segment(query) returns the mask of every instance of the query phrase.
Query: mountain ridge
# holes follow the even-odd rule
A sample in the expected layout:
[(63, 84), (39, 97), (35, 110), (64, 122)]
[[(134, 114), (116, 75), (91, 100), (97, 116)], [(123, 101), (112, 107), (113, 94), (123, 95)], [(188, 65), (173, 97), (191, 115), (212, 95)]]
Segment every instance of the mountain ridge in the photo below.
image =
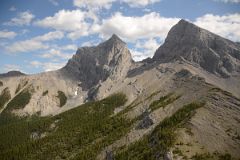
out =
[(19, 71), (11, 70), (13, 71), (8, 71), (10, 72), (0, 74), (0, 78), (13, 77), (18, 76), (22, 76), (26, 75), (26, 74)]

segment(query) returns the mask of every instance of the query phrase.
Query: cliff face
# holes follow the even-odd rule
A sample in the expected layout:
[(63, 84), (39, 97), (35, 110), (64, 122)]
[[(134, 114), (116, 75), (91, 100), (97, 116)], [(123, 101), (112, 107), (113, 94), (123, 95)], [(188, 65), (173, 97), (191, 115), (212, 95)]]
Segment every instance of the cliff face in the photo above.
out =
[(83, 47), (78, 49), (76, 54), (71, 58), (67, 64), (63, 69), (72, 74), (75, 78), (79, 80), (81, 84), (79, 85), (84, 89), (82, 90), (87, 90), (96, 85), (100, 82), (106, 80), (109, 76), (113, 75), (116, 77), (121, 77), (126, 75), (129, 68), (133, 62), (131, 55), (126, 45), (120, 38), (115, 35), (113, 35), (110, 39), (102, 43), (95, 47)]
[(184, 20), (182, 20), (174, 26), (169, 32), (164, 44), (158, 48), (152, 60), (163, 62), (169, 62), (173, 61), (177, 59), (184, 59), (190, 62), (197, 64), (209, 72), (219, 75), (223, 77), (228, 77), (236, 72), (240, 72), (240, 48), (238, 44), (223, 38), (210, 32), (199, 27)]

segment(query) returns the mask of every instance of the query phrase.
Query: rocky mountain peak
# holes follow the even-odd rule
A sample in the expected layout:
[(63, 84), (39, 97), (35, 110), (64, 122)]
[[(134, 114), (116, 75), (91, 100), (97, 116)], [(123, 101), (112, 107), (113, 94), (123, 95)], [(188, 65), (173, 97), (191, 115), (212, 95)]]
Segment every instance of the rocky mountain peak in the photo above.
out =
[(168, 62), (172, 62), (176, 60), (183, 59), (198, 65), (209, 72), (216, 74), (223, 77), (228, 77), (235, 72), (240, 72), (240, 48), (238, 44), (217, 35), (199, 27), (185, 20), (180, 20), (169, 32), (165, 41), (163, 45), (158, 48), (153, 58), (154, 61), (159, 61), (163, 63)]
[(126, 43), (119, 38), (116, 34), (113, 34), (110, 39), (105, 42), (119, 43), (121, 43), (125, 45)]
[(92, 47), (83, 47), (79, 48), (74, 56), (69, 60), (67, 64), (63, 69), (65, 71), (67, 70), (68, 74), (72, 74), (74, 77), (80, 81), (82, 85), (81, 87), (85, 90), (87, 90), (92, 87), (98, 84), (99, 82), (104, 81), (111, 75), (124, 77), (129, 69), (129, 68), (133, 62), (131, 55), (126, 45), (126, 43), (121, 40), (117, 35), (113, 34), (111, 38), (104, 42), (96, 46)]

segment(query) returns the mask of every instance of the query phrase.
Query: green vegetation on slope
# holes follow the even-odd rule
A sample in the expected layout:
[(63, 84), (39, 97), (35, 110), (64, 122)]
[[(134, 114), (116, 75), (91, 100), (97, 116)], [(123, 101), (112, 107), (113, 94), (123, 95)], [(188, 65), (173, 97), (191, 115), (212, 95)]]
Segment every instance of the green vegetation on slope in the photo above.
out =
[(57, 96), (59, 99), (60, 103), (60, 107), (64, 106), (66, 104), (67, 100), (67, 98), (64, 92), (60, 91), (58, 91), (58, 96)]
[(29, 102), (31, 98), (32, 95), (31, 90), (30, 88), (27, 88), (23, 90), (11, 100), (8, 104), (6, 108), (7, 110), (20, 109), (24, 108)]
[(24, 81), (24, 82), (18, 84), (17, 88), (16, 89), (15, 94), (17, 94), (21, 89), (27, 85), (28, 81)]
[(121, 150), (117, 151), (117, 155), (116, 155), (115, 159), (120, 160), (130, 159), (133, 160), (142, 160), (147, 159), (149, 160), (154, 159), (158, 159), (161, 157), (163, 157), (166, 152), (173, 146), (176, 141), (176, 135), (175, 130), (180, 127), (182, 126), (192, 117), (195, 110), (200, 107), (204, 105), (202, 104), (196, 103), (192, 103), (185, 106), (172, 115), (171, 117), (167, 118), (160, 123), (154, 130), (151, 134), (144, 137), (140, 140), (133, 144), (132, 144), (126, 149)]
[(97, 154), (106, 146), (109, 145), (127, 133), (131, 129), (132, 121), (118, 115), (112, 116), (115, 108), (124, 105), (126, 101), (126, 96), (122, 94), (116, 94), (100, 101), (87, 103), (53, 117), (40, 118), (34, 117), (17, 121), (4, 125), (0, 125), (0, 155), (1, 159), (18, 159), (22, 160), (27, 159), (62, 159), (66, 158), (73, 159), (87, 160), (95, 159)]
[(225, 154), (221, 154), (217, 152), (215, 152), (211, 154), (209, 153), (197, 154), (191, 157), (192, 160), (234, 160), (231, 155), (227, 153)]
[(33, 88), (29, 87), (27, 87), (18, 94), (8, 103), (6, 107), (1, 114), (0, 119), (0, 126), (11, 122), (19, 121), (20, 118), (16, 116), (15, 116), (10, 112), (16, 109), (23, 109), (29, 102), (31, 98), (33, 92), (34, 92)]
[(174, 94), (172, 93), (170, 93), (165, 96), (161, 97), (157, 100), (152, 102), (149, 107), (152, 111), (157, 109), (161, 107), (164, 107), (173, 102), (182, 96), (174, 96)]
[(0, 96), (0, 109), (2, 109), (7, 102), (11, 99), (11, 95), (8, 87), (6, 87), (2, 92)]

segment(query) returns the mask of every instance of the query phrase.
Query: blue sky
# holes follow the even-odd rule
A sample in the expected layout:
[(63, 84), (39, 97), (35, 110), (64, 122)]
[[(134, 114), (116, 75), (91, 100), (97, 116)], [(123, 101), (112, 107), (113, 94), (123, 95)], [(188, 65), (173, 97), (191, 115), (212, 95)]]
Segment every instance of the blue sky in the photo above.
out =
[(18, 70), (30, 74), (53, 70), (60, 68), (66, 64), (68, 60), (76, 51), (78, 47), (95, 45), (107, 39), (114, 33), (116, 34), (126, 42), (132, 54), (133, 58), (137, 61), (153, 55), (155, 50), (162, 44), (170, 28), (182, 18), (187, 20), (224, 37), (234, 41), (240, 41), (240, 0), (20, 0), (1, 0), (0, 5), (0, 73), (6, 72), (12, 70)]

